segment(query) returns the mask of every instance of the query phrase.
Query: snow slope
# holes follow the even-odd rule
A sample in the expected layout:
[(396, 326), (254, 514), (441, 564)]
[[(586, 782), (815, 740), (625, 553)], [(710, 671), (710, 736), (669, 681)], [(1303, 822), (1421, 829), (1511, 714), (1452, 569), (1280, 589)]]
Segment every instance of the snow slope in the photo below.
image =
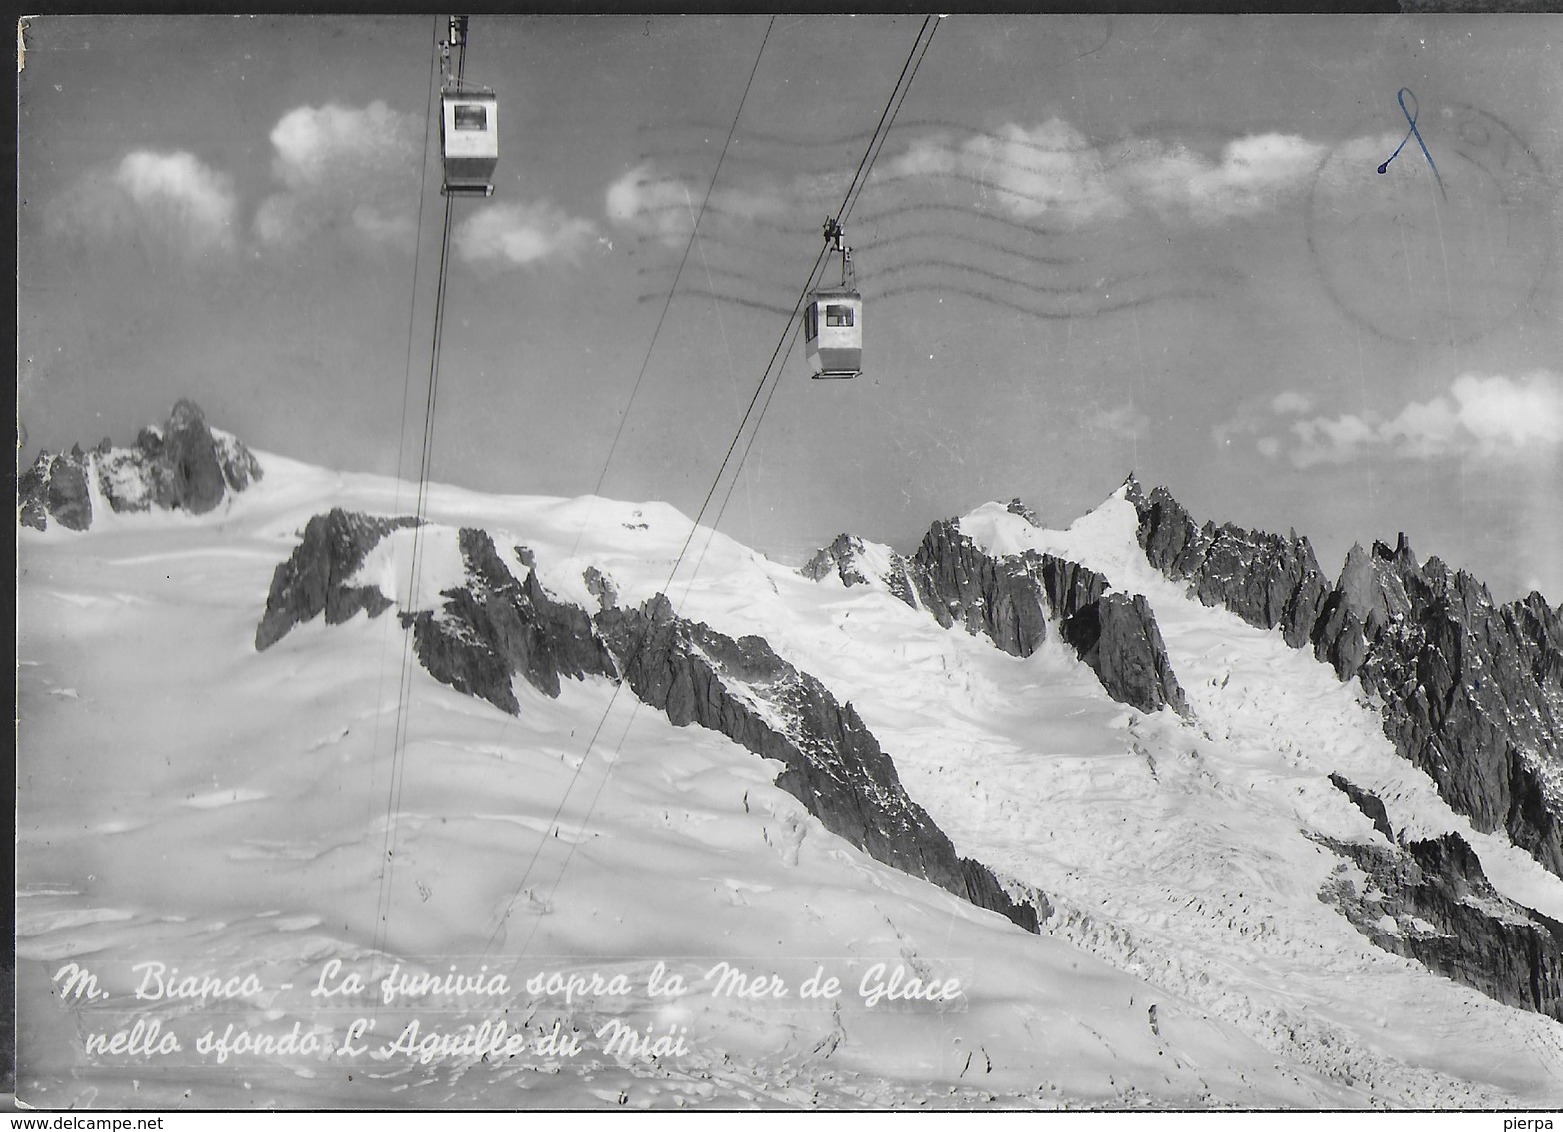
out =
[[(266, 478), (209, 515), (97, 513), (92, 531), (18, 534), (18, 1097), (37, 1106), (902, 1107), (1544, 1105), (1563, 1098), (1563, 1030), (1376, 950), (1316, 895), (1339, 861), (1304, 835), (1378, 836), (1324, 776), (1336, 770), (1384, 797), (1397, 827), (1462, 830), (1501, 891), (1557, 916), (1563, 885), (1496, 840), (1473, 835), (1375, 731), (1373, 717), (1322, 667), (1224, 613), (1191, 602), (1134, 557), (1132, 508), (1115, 499), (1066, 532), (1045, 532), (985, 507), (961, 526), (996, 551), (1033, 545), (1075, 558), (1150, 599), (1196, 720), (1143, 716), (1108, 700), (1090, 672), (1054, 643), (1020, 661), (906, 606), (879, 587), (812, 581), (705, 530), (668, 587), (689, 521), (666, 505), (479, 495), (436, 485), (426, 507), (435, 525), (483, 525), (501, 548), (530, 547), (540, 581), (559, 598), (596, 609), (581, 574), (595, 565), (631, 604), (666, 588), (681, 612), (734, 636), (754, 632), (857, 708), (919, 801), (965, 853), (1044, 890), (1058, 909), (1041, 938), (876, 862), (835, 838), (771, 781), (777, 768), (699, 727), (677, 728), (604, 680), (568, 681), (555, 701), (516, 681), (517, 719), (410, 670), (408, 714), (398, 721), (404, 637), (393, 616), (303, 625), (261, 654), (252, 645), (272, 573), (311, 516), (334, 506), (392, 516), (412, 511), (413, 488), (384, 478), (333, 473), (261, 454)], [(188, 1035), (226, 1027), (339, 1035), (359, 1015), (385, 1040), (416, 1016), (426, 1028), (495, 1017), (537, 1038), (559, 1021), (590, 1036), (611, 1017), (684, 1035), (685, 1050), (652, 1060), (605, 1053), (591, 1036), (582, 1055), (371, 1060), (299, 1055), (86, 1054), (85, 1038), (142, 1020)], [(529, 972), (625, 974), (638, 989), (658, 960), (690, 982), (721, 961), (798, 982), (822, 965), (843, 976), (844, 993), (820, 1002), (736, 1000), (695, 990), (667, 999), (527, 992)], [(332, 959), (344, 969), (507, 972), (509, 994), (388, 1004), (307, 996)], [(451, 531), (435, 526), (421, 539), (422, 575), (409, 586), (411, 532), (395, 532), (365, 563), (356, 579), (423, 609), (458, 575)], [(136, 1002), (131, 965), (154, 960), (188, 973), (255, 972), (264, 990), (231, 998)], [(880, 962), (965, 984), (955, 1007), (863, 1005), (856, 979)], [(111, 995), (98, 1003), (65, 998), (51, 980), (68, 962), (93, 968)]]

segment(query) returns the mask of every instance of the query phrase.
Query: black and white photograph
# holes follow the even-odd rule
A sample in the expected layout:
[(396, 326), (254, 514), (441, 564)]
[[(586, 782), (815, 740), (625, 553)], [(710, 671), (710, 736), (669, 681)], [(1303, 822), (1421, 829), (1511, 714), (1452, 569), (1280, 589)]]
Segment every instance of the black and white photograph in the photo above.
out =
[(41, 15), (18, 25), (15, 1105), (128, 1111), (1019, 1110), (1556, 1113), (1563, 1092), (1563, 15), (860, 14)]

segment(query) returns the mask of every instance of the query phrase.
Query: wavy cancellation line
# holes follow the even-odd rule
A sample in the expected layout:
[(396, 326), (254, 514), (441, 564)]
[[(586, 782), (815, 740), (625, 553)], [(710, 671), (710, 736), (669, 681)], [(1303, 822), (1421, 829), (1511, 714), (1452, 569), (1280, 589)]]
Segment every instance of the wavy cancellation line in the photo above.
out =
[[(1189, 135), (1210, 135), (1210, 129), (1187, 123), (1155, 123), (1142, 128), (1132, 139), (1099, 140), (1080, 134), (1084, 144), (1059, 144), (1028, 137), (1025, 127), (1016, 124), (1016, 132), (995, 133), (956, 123), (925, 119), (921, 123), (898, 121), (893, 142), (887, 141), (879, 158), (892, 163), (918, 142), (930, 142), (959, 161), (1027, 173), (1041, 172), (1037, 166), (1014, 158), (1025, 154), (1053, 160), (1061, 155), (1111, 153), (1136, 143), (1172, 144), (1167, 139), (1181, 139), (1186, 146)], [(793, 172), (799, 167), (795, 159), (782, 157), (770, 162), (771, 150), (790, 147), (806, 148), (811, 154), (833, 155), (833, 150), (859, 143), (870, 134), (866, 130), (857, 135), (827, 141), (808, 134), (795, 139), (757, 139), (753, 132), (742, 133), (727, 158), (736, 165), (758, 165), (771, 174)], [(677, 142), (640, 153), (639, 162), (699, 162), (710, 157), (706, 143), (689, 141), (690, 131), (680, 128)], [(838, 164), (821, 164), (811, 170), (812, 176), (836, 171)], [(974, 142), (985, 142), (990, 150), (973, 153), (970, 148)], [(961, 176), (958, 170), (925, 174), (930, 176)], [(926, 130), (921, 136), (907, 137), (915, 129)]]
[[(1018, 258), (1035, 263), (1038, 278), (1026, 278), (951, 257), (923, 257), (877, 262), (871, 259), (859, 263), (860, 278), (866, 295), (889, 279), (924, 272), (936, 272), (939, 278), (903, 284), (934, 292), (958, 275), (975, 276), (1008, 292), (1018, 291), (1040, 298), (1102, 295), (1104, 299), (1112, 293), (1139, 287), (1174, 273), (1182, 281), (1193, 279), (1229, 287), (1241, 281), (1241, 274), (1232, 269), (1208, 267), (1196, 269), (1172, 266), (1098, 276), (1088, 281), (1069, 277), (1068, 270), (1058, 270), (1058, 265), (1016, 253)], [(775, 279), (757, 280), (752, 270), (737, 269), (717, 264), (706, 264), (702, 269), (709, 282), (719, 279), (749, 286), (774, 287), (779, 295), (789, 287), (791, 281), (778, 275)], [(657, 267), (638, 268), (638, 274), (655, 281), (662, 273)], [(661, 293), (654, 288), (639, 298), (642, 303)], [(747, 261), (758, 257), (755, 249), (745, 247)], [(750, 299), (755, 304), (764, 304), (764, 299)], [(1078, 262), (1069, 266), (1079, 268), (1087, 265)], [(693, 293), (681, 287), (680, 294)]]
[[(942, 216), (952, 220), (971, 221), (1025, 237), (1048, 240), (1091, 239), (1093, 233), (1038, 224), (1034, 221), (1022, 221), (971, 205), (937, 201), (890, 204), (855, 212), (849, 220), (849, 235), (917, 216)], [(805, 229), (811, 237), (818, 229), (819, 216), (786, 218), (753, 214), (726, 207), (714, 200), (707, 204), (706, 217), (741, 227), (745, 231), (764, 229), (793, 240)], [(688, 209), (681, 203), (644, 208), (637, 216), (659, 222), (666, 217), (676, 217), (680, 222), (681, 238), (686, 238), (691, 217)], [(876, 233), (871, 240), (858, 235), (848, 240), (859, 253), (880, 236)], [(960, 235), (937, 228), (919, 229), (933, 236)], [(702, 241), (717, 238), (703, 223), (701, 233)], [(1008, 250), (1013, 245), (1000, 243), (995, 246)], [(641, 239), (656, 239), (647, 233)]]
[[(906, 284), (882, 290), (869, 286), (861, 288), (865, 300), (872, 302), (910, 295), (960, 296), (1043, 320), (1056, 321), (1095, 317), (1139, 309), (1158, 303), (1208, 301), (1216, 297), (1215, 292), (1191, 288), (1174, 289), (1120, 300), (1108, 300), (1089, 306), (1077, 305), (1070, 309), (1049, 308), (1026, 304), (993, 292), (956, 284), (931, 282)], [(793, 313), (790, 308), (724, 291), (716, 291), (703, 287), (681, 288), (676, 296), (681, 299), (706, 300), (783, 317)], [(662, 301), (664, 294), (641, 295), (639, 302)], [(1083, 299), (1089, 292), (1078, 292)]]
[[(1173, 273), (1185, 280), (1193, 273), (1188, 268), (1172, 267), (1133, 272), (1095, 279), (1088, 283), (1045, 283), (1017, 278), (980, 266), (955, 260), (927, 258), (883, 265), (866, 274), (875, 284), (888, 278), (928, 269), (939, 270), (942, 278), (953, 272), (962, 272), (979, 276), (994, 283), (1021, 289), (1037, 295), (1079, 295), (1105, 293)], [(1207, 269), (1201, 273), (1222, 282), (1231, 283), (1237, 278), (1236, 273)], [(937, 287), (937, 283), (930, 281), (929, 287)]]
[[(741, 125), (735, 138), (735, 144), (752, 144), (773, 147), (790, 147), (809, 150), (862, 145), (874, 134), (872, 123), (867, 123), (862, 129), (825, 136), (805, 129), (789, 133)], [(674, 122), (664, 119), (643, 123), (636, 130), (640, 134), (674, 134), (681, 140), (699, 134), (721, 136), (730, 124)], [(905, 118), (898, 115), (892, 134), (902, 138), (910, 130), (951, 131), (970, 134), (982, 133), (970, 125), (953, 120), (928, 117)]]
[[(1035, 276), (1053, 278), (1093, 267), (1092, 261), (1084, 257), (1057, 257), (1032, 255), (1012, 247), (1003, 249), (989, 241), (966, 237), (923, 233), (876, 239), (854, 257), (860, 275), (871, 277), (900, 273), (923, 266), (971, 271), (997, 281), (1043, 291), (1080, 289), (1075, 286), (1051, 286), (1033, 281)], [(704, 244), (739, 254), (747, 265), (759, 261), (777, 264), (776, 260), (750, 242), (720, 237), (701, 237)], [(993, 267), (952, 257), (956, 250), (971, 250), (986, 262), (996, 250), (1034, 270), (1031, 277), (997, 270)], [(884, 254), (888, 248), (926, 239), (943, 241), (942, 255), (908, 256), (904, 258)], [(736, 268), (704, 260), (698, 269), (709, 275), (748, 281), (757, 278), (753, 267)], [(1093, 286), (1115, 287), (1169, 268), (1123, 274), (1103, 275), (1093, 270)], [(666, 275), (665, 265), (646, 262), (635, 269), (637, 276), (659, 283)], [(1241, 278), (1235, 271), (1204, 268), (1205, 273), (1233, 282)], [(764, 281), (781, 287), (791, 281), (778, 264), (777, 273)]]

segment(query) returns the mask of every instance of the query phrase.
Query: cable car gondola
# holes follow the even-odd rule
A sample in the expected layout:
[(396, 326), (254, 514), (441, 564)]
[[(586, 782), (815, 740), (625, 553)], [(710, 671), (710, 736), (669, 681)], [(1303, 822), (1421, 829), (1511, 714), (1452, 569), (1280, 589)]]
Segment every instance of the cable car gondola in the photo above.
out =
[(842, 244), (843, 230), (833, 218), (825, 223), (825, 237), (842, 257), (842, 281), (839, 287), (822, 288), (811, 292), (804, 313), (804, 334), (807, 357), (814, 379), (849, 379), (861, 375), (863, 301), (853, 282), (851, 249)]
[[(464, 66), (467, 16), (451, 17), (449, 42), (445, 45), (446, 74), (441, 94), (441, 151), (444, 178), (441, 192), (449, 194), (493, 195), (492, 180), (498, 161), (497, 98), (492, 90), (464, 86)], [(453, 80), (448, 73), (449, 47), (461, 48), (457, 74)]]

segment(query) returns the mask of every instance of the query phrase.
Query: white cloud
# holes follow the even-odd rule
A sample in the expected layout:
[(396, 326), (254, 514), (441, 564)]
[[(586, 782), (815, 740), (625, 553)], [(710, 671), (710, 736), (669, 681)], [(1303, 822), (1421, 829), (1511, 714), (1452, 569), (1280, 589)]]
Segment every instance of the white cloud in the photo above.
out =
[(1485, 449), (1519, 448), (1531, 445), (1563, 445), (1563, 378), (1545, 371), (1536, 371), (1516, 381), (1500, 376), (1485, 377), (1469, 374), (1456, 379), (1451, 388), (1462, 426)]
[[(607, 216), (614, 225), (641, 235), (654, 237), (673, 247), (687, 241), (706, 194), (706, 188), (694, 186), (679, 178), (659, 173), (651, 162), (644, 162), (614, 181), (607, 190), (605, 204)], [(777, 215), (786, 210), (783, 200), (769, 188), (740, 188), (712, 190), (705, 218), (700, 219), (702, 232), (711, 224), (751, 221), (762, 216)]]
[(167, 210), (175, 220), (186, 224), (193, 238), (199, 241), (229, 245), (232, 241), (232, 224), (235, 202), (230, 178), (211, 169), (187, 151), (167, 155), (138, 150), (126, 155), (115, 174), (114, 181), (143, 210)]
[(1191, 211), (1212, 217), (1252, 215), (1275, 203), (1283, 192), (1305, 183), (1324, 156), (1325, 148), (1296, 136), (1271, 133), (1234, 139), (1223, 148), (1220, 162), (1192, 171), (1180, 168), (1173, 184), (1186, 193)]
[(1096, 415), (1094, 423), (1097, 428), (1112, 436), (1129, 440), (1145, 439), (1149, 435), (1151, 423), (1149, 418), (1132, 403), (1124, 403), (1102, 411)]
[(49, 225), (54, 232), (101, 235), (132, 233), (154, 236), (161, 242), (190, 254), (231, 250), (234, 245), (234, 220), (237, 204), (230, 177), (210, 167), (189, 152), (162, 153), (140, 150), (127, 153), (115, 168), (93, 170), (81, 178), (49, 210)]
[(1424, 402), (1410, 402), (1387, 421), (1368, 414), (1299, 419), (1290, 426), (1296, 442), (1291, 458), (1299, 468), (1324, 463), (1345, 463), (1373, 454), (1424, 460), (1456, 456), (1483, 459), (1517, 459), (1535, 455), (1555, 455), (1563, 446), (1563, 377), (1542, 369), (1517, 378), (1464, 374), (1452, 382), (1447, 395), (1440, 394)]
[(477, 212), (462, 223), (455, 233), (455, 244), (458, 255), (466, 262), (495, 264), (502, 266), (524, 266), (556, 258), (574, 259), (584, 247), (596, 241), (596, 226), (589, 220), (572, 216), (545, 200), (530, 204), (518, 203), (492, 205)]
[(1362, 416), (1347, 414), (1333, 419), (1322, 417), (1296, 421), (1290, 429), (1300, 444), (1292, 453), (1293, 462), (1299, 467), (1305, 468), (1320, 463), (1345, 463), (1354, 459), (1365, 449), (1380, 442), (1376, 427)]
[(899, 156), (875, 167), (875, 175), (887, 177), (919, 177), (951, 174), (957, 172), (959, 165), (958, 157), (949, 144), (948, 135), (942, 133), (914, 140), (905, 152)]
[(1009, 122), (995, 133), (976, 136), (957, 147), (943, 133), (919, 138), (882, 167), (882, 175), (900, 178), (961, 176), (991, 190), (999, 206), (1021, 220), (1047, 215), (1075, 224), (1124, 214), (1136, 205), (1206, 223), (1262, 212), (1307, 183), (1324, 157), (1325, 147), (1297, 136), (1272, 133), (1244, 136), (1228, 141), (1216, 159), (1181, 146), (1150, 139), (1131, 139), (1108, 146), (1095, 145), (1070, 122), (1054, 117), (1034, 127)]
[(1050, 212), (1060, 212), (1082, 221), (1104, 213), (1117, 214), (1123, 210), (1123, 201), (1114, 187), (1101, 152), (1070, 124), (1056, 117), (1030, 130), (1014, 124), (1006, 125), (997, 136), (977, 136), (963, 147), (968, 162), (978, 163), (1002, 206), (1018, 218), (1031, 218)]
[(1312, 400), (1305, 395), (1294, 391), (1287, 390), (1279, 394), (1271, 401), (1270, 406), (1274, 413), (1285, 415), (1297, 415), (1309, 412), (1313, 407)]
[(643, 163), (625, 174), (610, 185), (606, 195), (606, 213), (614, 224), (644, 235), (651, 235), (674, 245), (688, 239), (694, 217), (693, 197), (688, 186), (681, 180), (656, 174), (650, 163)]
[(275, 151), (271, 171), (282, 188), (262, 201), (254, 221), (255, 234), (264, 244), (295, 244), (324, 230), (344, 231), (370, 243), (409, 239), (416, 228), (416, 209), (424, 124), (419, 116), (400, 112), (377, 100), (360, 109), (331, 103), (318, 107), (302, 106), (280, 118), (269, 136)]

